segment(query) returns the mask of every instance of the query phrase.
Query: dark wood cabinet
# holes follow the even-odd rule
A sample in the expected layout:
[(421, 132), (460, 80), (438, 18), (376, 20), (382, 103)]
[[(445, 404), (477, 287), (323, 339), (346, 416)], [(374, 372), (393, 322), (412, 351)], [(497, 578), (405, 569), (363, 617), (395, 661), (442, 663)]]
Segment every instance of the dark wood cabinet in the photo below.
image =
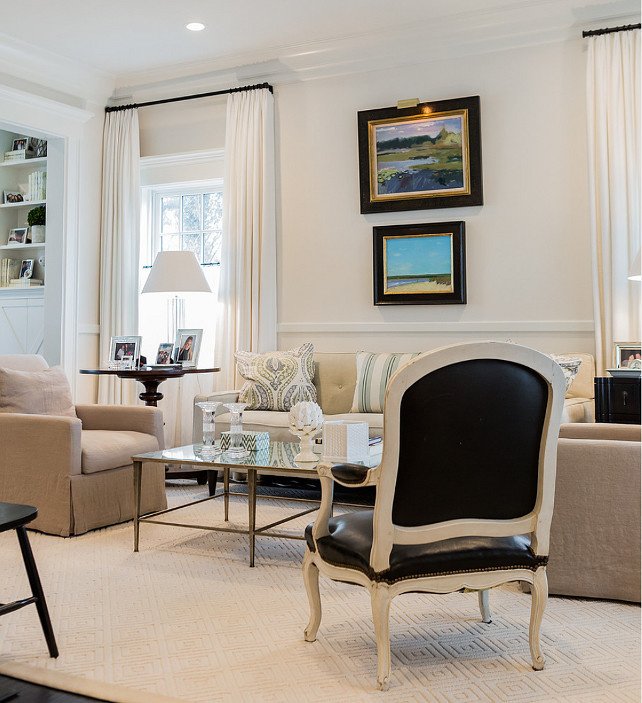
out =
[(595, 410), (596, 422), (637, 424), (641, 424), (641, 395), (640, 391), (641, 385), (640, 377), (598, 377), (594, 378), (595, 386)]

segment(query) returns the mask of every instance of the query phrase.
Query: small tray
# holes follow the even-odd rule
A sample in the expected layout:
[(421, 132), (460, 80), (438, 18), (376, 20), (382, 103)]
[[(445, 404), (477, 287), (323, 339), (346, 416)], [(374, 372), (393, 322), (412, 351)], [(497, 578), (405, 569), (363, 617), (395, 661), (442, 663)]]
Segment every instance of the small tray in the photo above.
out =
[(628, 377), (637, 378), (641, 377), (642, 371), (639, 369), (617, 368), (619, 369), (605, 369), (609, 374), (614, 377)]

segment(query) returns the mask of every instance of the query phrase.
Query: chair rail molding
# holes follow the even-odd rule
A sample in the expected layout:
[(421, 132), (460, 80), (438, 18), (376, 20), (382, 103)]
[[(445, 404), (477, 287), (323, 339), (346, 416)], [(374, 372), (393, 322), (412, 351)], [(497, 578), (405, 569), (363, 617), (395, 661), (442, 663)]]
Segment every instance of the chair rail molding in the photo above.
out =
[(520, 332), (575, 333), (585, 333), (594, 331), (594, 322), (590, 320), (550, 320), (512, 321), (473, 321), (451, 322), (297, 322), (278, 323), (277, 332), (283, 334), (305, 333), (356, 334), (378, 333), (383, 334), (392, 333), (453, 332), (467, 334), (499, 332), (503, 333)]

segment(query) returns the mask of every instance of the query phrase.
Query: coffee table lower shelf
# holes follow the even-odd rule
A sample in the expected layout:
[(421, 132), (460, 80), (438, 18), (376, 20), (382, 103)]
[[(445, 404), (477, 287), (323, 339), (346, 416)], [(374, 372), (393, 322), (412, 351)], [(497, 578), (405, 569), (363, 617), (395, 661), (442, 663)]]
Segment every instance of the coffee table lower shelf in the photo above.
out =
[[(194, 454), (194, 447), (189, 446), (166, 451), (148, 453), (132, 457), (134, 470), (134, 551), (139, 552), (140, 524), (145, 523), (247, 535), (249, 539), (249, 564), (252, 568), (255, 563), (255, 541), (257, 536), (273, 537), (287, 539), (303, 540), (305, 536), (272, 531), (274, 528), (318, 510), (320, 500), (304, 498), (273, 496), (260, 496), (261, 498), (295, 502), (314, 503), (315, 506), (265, 525), (256, 526), (257, 493), (257, 477), (259, 473), (264, 475), (295, 476), (301, 478), (313, 478), (317, 477), (315, 465), (309, 468), (302, 468), (295, 465), (269, 466), (253, 466), (223, 463), (220, 457), (206, 461)], [(223, 490), (201, 499), (141, 516), (140, 511), (141, 482), (144, 462), (164, 463), (170, 460), (191, 465), (194, 469), (206, 471), (223, 470)], [(229, 500), (231, 496), (248, 496), (248, 529), (178, 522), (157, 519), (164, 515), (205, 502), (222, 498), (224, 502), (224, 521), (229, 522)], [(230, 492), (230, 470), (247, 474), (248, 492)], [(364, 508), (363, 505), (344, 503), (334, 503), (346, 507)], [(276, 443), (272, 445), (281, 445), (279, 457), (283, 456), (283, 449), (288, 443)]]

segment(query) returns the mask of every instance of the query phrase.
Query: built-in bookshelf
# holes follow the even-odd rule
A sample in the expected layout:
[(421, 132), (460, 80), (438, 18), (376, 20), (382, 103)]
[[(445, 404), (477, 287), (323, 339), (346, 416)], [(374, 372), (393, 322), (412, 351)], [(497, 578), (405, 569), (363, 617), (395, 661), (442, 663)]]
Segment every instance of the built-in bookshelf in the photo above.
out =
[(46, 206), (47, 156), (35, 152), (35, 146), (46, 154), (46, 141), (33, 139), (26, 135), (5, 130), (0, 131), (0, 295), (7, 294), (17, 288), (21, 290), (38, 288), (43, 293), (45, 281), (46, 223), (43, 231), (28, 226), (28, 216), (30, 211), (40, 206)]

